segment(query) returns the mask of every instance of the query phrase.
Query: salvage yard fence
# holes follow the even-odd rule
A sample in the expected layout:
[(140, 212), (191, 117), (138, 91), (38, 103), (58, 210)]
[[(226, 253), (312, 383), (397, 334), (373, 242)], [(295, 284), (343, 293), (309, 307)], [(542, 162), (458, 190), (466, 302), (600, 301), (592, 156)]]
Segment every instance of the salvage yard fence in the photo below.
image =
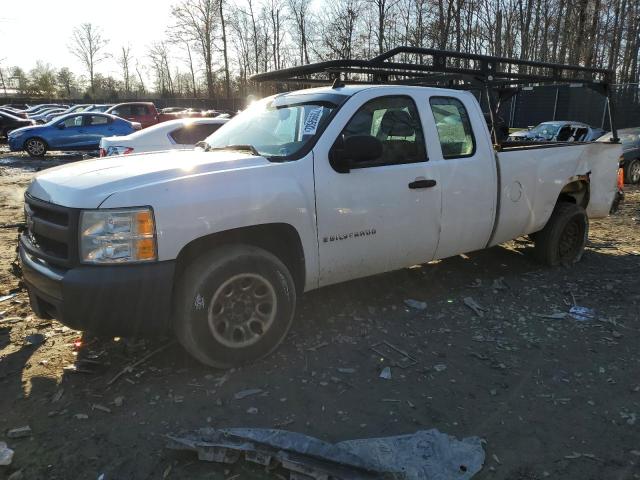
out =
[[(525, 128), (545, 121), (562, 120), (580, 121), (595, 127), (610, 129), (610, 124), (607, 106), (607, 99), (602, 95), (581, 84), (559, 86), (549, 85), (524, 87), (511, 99), (501, 104), (499, 114), (510, 128)], [(612, 98), (614, 103), (617, 128), (640, 127), (640, 83), (612, 85)], [(158, 108), (177, 106), (236, 111), (246, 106), (246, 98), (217, 99), (187, 98), (148, 98), (143, 101), (153, 101)], [(26, 103), (31, 104), (57, 101), (67, 103), (88, 103), (86, 99), (71, 100), (34, 98), (0, 97), (0, 104), (9, 103)], [(486, 104), (486, 96), (474, 91), (484, 110), (488, 111)], [(128, 100), (118, 99), (118, 103)]]
[[(599, 127), (609, 131), (610, 125), (606, 97), (581, 84), (555, 86), (551, 85), (524, 87), (513, 97), (500, 106), (500, 115), (510, 128), (525, 128), (545, 121), (562, 120), (578, 121), (586, 123), (594, 127)], [(612, 86), (612, 99), (614, 103), (616, 123), (617, 128), (640, 127), (640, 84), (618, 84)], [(485, 110), (486, 102), (484, 95), (476, 94)]]

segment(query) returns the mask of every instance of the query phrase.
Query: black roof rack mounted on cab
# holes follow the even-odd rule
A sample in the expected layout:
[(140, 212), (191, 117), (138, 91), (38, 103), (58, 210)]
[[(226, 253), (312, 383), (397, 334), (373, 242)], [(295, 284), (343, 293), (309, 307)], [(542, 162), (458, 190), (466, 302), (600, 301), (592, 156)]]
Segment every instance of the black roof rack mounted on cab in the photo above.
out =
[[(612, 141), (618, 142), (610, 86), (614, 81), (613, 70), (517, 59), (425, 48), (400, 46), (368, 60), (345, 59), (324, 61), (252, 75), (250, 79), (257, 82), (293, 83), (306, 86), (313, 85), (332, 85), (337, 88), (346, 82), (354, 84), (385, 84), (435, 86), (460, 89), (479, 88), (485, 92), (488, 103), (492, 122), (502, 102), (514, 95), (522, 85), (547, 83), (555, 84), (580, 83), (608, 97), (608, 110), (612, 133)], [(401, 60), (394, 60), (397, 56), (402, 56)], [(494, 132), (494, 142), (498, 143)]]

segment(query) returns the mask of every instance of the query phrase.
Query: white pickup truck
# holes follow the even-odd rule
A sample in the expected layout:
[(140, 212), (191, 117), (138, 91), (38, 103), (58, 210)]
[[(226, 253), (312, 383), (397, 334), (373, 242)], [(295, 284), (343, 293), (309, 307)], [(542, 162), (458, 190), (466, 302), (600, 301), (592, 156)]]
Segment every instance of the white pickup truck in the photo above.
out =
[(535, 254), (549, 265), (572, 264), (581, 258), (588, 236), (588, 217), (606, 217), (614, 197), (620, 145), (604, 142), (543, 145), (495, 149), (476, 97), (466, 91), (410, 86), (334, 86), (280, 94), (256, 102), (209, 137), (205, 148), (90, 160), (50, 169), (36, 176), (25, 195), (27, 230), (20, 236), (20, 258), (33, 309), (41, 317), (51, 316), (75, 328), (118, 335), (163, 333), (171, 326), (186, 349), (205, 364), (221, 367), (250, 362), (277, 348), (293, 322), (296, 300), (303, 291), (485, 248), (528, 234), (535, 240)]

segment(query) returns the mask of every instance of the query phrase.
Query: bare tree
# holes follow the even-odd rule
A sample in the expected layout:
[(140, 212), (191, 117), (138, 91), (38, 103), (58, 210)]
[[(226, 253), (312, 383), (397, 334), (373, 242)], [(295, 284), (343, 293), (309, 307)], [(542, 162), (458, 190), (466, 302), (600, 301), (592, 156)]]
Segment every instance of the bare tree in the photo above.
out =
[(309, 29), (309, 9), (312, 3), (308, 0), (288, 0), (288, 6), (294, 20), (295, 30), (296, 34), (295, 36), (299, 46), (300, 62), (302, 64), (309, 63), (308, 43)]
[(204, 66), (208, 97), (213, 99), (215, 91), (213, 59), (215, 49), (216, 31), (219, 19), (219, 10), (217, 0), (183, 0), (172, 8), (172, 14), (176, 20), (173, 28), (175, 33), (196, 46), (197, 50), (201, 57)]
[(226, 98), (231, 98), (231, 86), (229, 65), (228, 56), (227, 33), (224, 16), (224, 0), (217, 0), (219, 9), (219, 13), (221, 26), (221, 35), (223, 46), (224, 71), (225, 73), (225, 86)]
[(169, 52), (167, 43), (163, 41), (153, 43), (148, 53), (152, 68), (156, 78), (156, 85), (157, 91), (164, 95), (174, 96), (173, 80), (169, 63)]
[(100, 29), (90, 23), (84, 23), (74, 28), (72, 36), (72, 44), (68, 47), (70, 52), (80, 60), (89, 73), (91, 93), (95, 95), (95, 87), (94, 78), (96, 65), (106, 59), (108, 55), (104, 50), (109, 41), (104, 39)]
[(122, 46), (118, 59), (122, 72), (124, 91), (125, 94), (129, 94), (131, 90), (131, 73), (130, 75), (131, 66), (130, 66), (132, 58), (131, 53), (131, 49), (129, 45), (125, 46)]

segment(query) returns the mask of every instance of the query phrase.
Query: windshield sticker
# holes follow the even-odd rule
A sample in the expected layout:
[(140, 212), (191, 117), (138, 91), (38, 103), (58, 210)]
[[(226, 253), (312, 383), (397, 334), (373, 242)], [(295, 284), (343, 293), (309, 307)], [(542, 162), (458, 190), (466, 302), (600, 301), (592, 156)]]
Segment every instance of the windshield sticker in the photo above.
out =
[(303, 135), (315, 135), (323, 112), (323, 107), (316, 107), (310, 111), (305, 121), (303, 129)]

